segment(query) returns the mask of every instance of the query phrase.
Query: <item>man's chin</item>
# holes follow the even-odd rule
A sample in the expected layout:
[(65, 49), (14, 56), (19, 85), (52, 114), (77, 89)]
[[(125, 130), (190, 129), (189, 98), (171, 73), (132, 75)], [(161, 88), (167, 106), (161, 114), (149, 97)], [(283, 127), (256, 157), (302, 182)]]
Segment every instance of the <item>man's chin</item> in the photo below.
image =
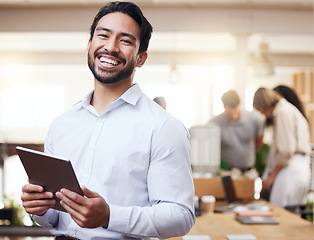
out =
[(127, 78), (119, 76), (115, 75), (117, 76), (95, 76), (95, 79), (99, 82), (103, 84), (110, 84), (112, 85), (120, 82), (126, 79), (127, 79)]

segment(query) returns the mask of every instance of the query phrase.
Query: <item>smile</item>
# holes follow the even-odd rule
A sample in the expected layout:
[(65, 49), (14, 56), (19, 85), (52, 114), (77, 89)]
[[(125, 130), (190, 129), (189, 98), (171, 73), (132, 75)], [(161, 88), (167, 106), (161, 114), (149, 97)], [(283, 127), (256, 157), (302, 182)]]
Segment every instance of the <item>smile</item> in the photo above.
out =
[(113, 65), (113, 66), (117, 66), (118, 64), (118, 62), (114, 60), (106, 58), (107, 57), (100, 57), (100, 62)]

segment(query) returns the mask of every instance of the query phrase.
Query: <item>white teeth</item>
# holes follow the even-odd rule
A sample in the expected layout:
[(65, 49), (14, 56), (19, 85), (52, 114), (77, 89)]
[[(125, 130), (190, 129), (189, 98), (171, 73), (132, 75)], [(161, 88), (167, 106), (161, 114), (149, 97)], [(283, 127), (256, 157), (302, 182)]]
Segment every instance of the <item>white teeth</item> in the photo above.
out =
[(101, 56), (100, 61), (105, 63), (114, 65), (114, 66), (118, 65), (118, 62), (111, 59), (105, 58), (106, 57), (102, 57)]

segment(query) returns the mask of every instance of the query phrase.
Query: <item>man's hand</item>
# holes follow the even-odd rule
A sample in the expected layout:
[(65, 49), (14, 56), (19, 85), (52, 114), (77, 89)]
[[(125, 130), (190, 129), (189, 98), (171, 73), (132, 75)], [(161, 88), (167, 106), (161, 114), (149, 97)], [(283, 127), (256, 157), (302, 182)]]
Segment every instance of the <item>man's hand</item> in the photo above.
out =
[(269, 177), (265, 179), (262, 184), (262, 189), (265, 190), (270, 191), (271, 186), (273, 183), (273, 179), (270, 177)]
[(271, 187), (275, 180), (278, 174), (284, 167), (276, 164), (271, 173), (263, 182), (262, 184), (262, 188), (269, 191), (271, 188)]
[(84, 197), (76, 193), (66, 189), (61, 189), (56, 195), (60, 200), (61, 205), (65, 208), (72, 218), (80, 227), (85, 228), (108, 227), (110, 212), (109, 206), (106, 202), (100, 195), (95, 192), (91, 191), (84, 186), (83, 185), (82, 190), (85, 196)]
[(22, 187), (22, 196), (21, 194), (22, 205), (25, 209), (27, 213), (35, 215), (42, 215), (47, 212), (48, 209), (52, 207), (56, 202), (54, 198), (53, 200), (53, 193), (49, 192), (44, 192), (44, 190), (42, 186), (31, 184), (27, 184)]

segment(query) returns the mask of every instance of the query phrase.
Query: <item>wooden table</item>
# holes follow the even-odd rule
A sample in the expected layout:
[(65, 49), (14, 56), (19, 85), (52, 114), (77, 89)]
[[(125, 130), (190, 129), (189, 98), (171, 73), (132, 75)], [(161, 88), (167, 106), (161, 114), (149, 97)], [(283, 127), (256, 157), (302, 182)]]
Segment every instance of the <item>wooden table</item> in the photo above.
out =
[[(273, 218), (280, 223), (277, 225), (246, 225), (242, 224), (235, 219), (235, 213), (217, 213), (210, 215), (203, 215), (197, 218), (194, 226), (188, 235), (209, 235), (212, 240), (227, 240), (226, 235), (231, 234), (252, 234), (259, 240), (314, 240), (314, 225), (310, 222), (301, 218), (300, 217), (281, 208), (268, 204), (274, 213)], [(171, 238), (174, 240), (178, 240), (182, 238)]]
[[(235, 213), (217, 213), (210, 215), (204, 215), (197, 217), (195, 225), (187, 235), (209, 235), (212, 240), (227, 240), (226, 235), (231, 234), (253, 234), (259, 240), (314, 240), (314, 225), (310, 222), (303, 219), (298, 216), (278, 207), (268, 204), (271, 209), (273, 209), (274, 214), (273, 218), (280, 223), (277, 225), (244, 225), (235, 220)], [(31, 237), (29, 236), (24, 236), (4, 235), (0, 233), (0, 240), (53, 240), (53, 237), (43, 236), (42, 237), (36, 236)], [(180, 236), (179, 238), (172, 238), (172, 240), (181, 240)]]

